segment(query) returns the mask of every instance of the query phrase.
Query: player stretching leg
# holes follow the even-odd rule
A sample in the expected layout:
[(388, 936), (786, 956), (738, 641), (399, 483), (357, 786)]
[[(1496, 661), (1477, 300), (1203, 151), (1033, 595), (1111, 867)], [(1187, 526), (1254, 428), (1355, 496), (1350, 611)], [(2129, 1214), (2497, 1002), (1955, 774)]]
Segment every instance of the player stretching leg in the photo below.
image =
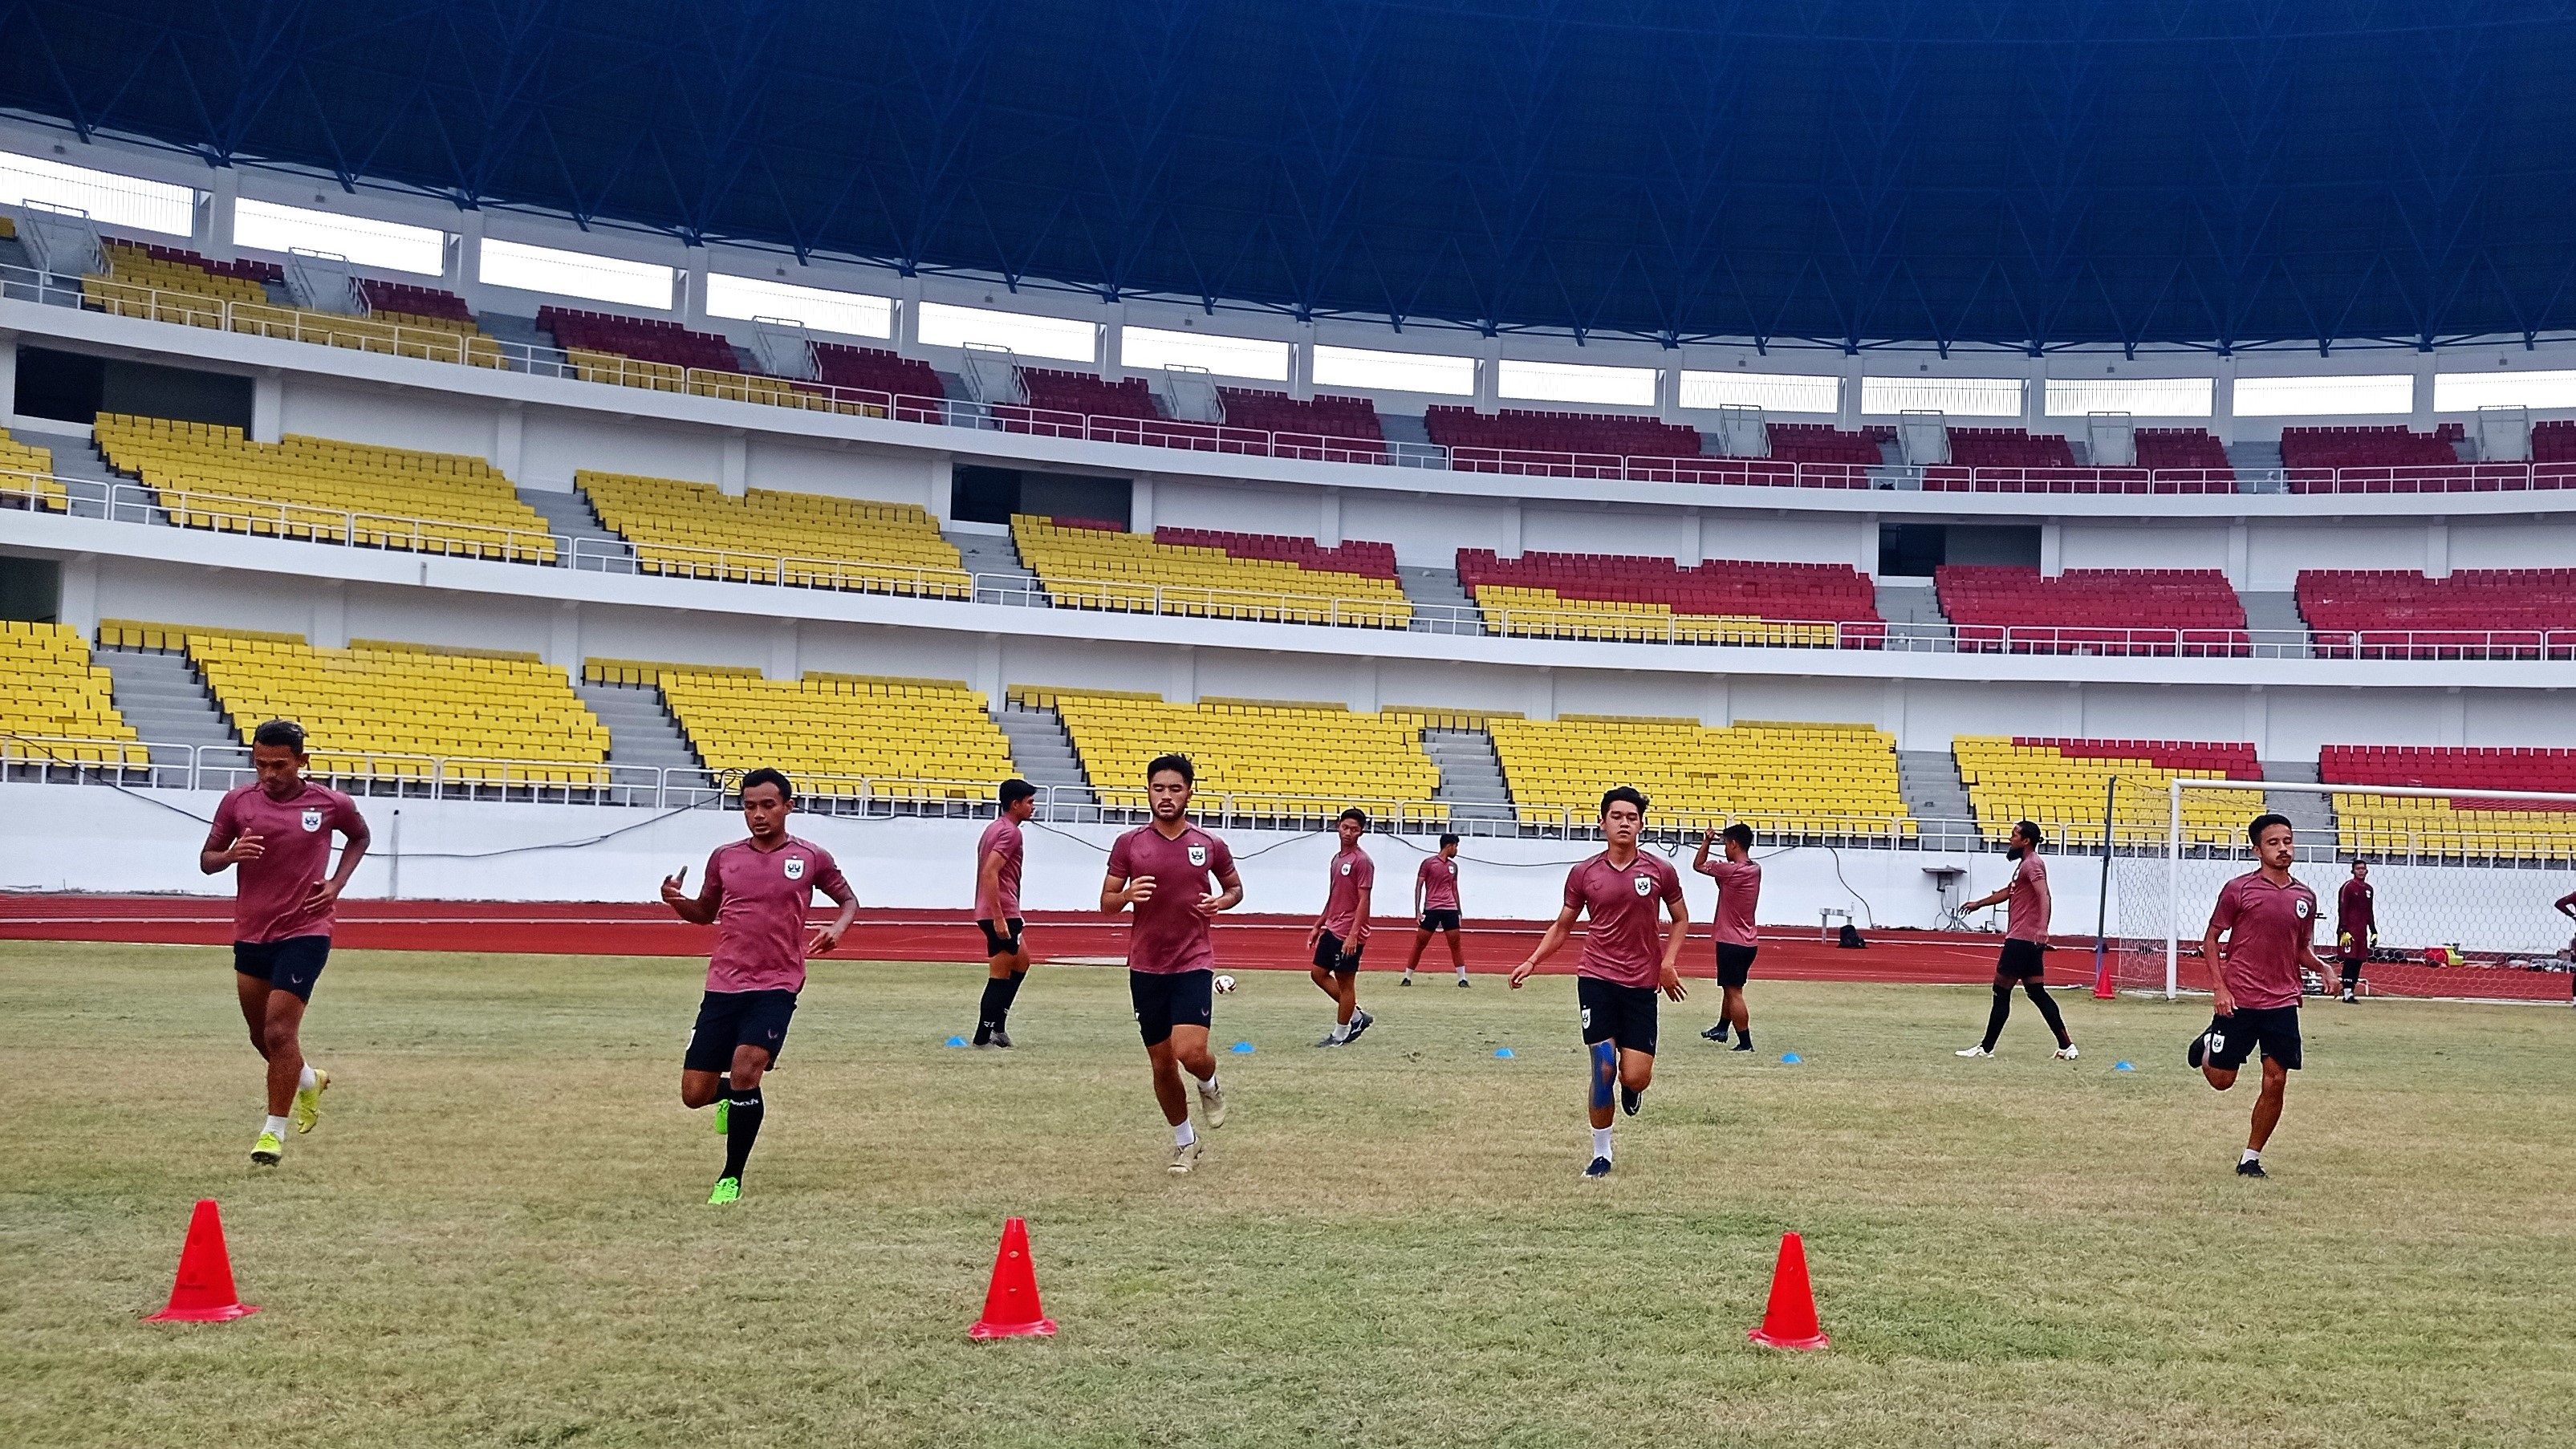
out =
[(1749, 825), (1731, 823), (1723, 832), (1722, 859), (1711, 861), (1710, 850), (1719, 835), (1713, 830), (1702, 838), (1694, 862), (1693, 870), (1716, 879), (1718, 896), (1714, 917), (1716, 976), (1722, 990), (1721, 1014), (1716, 1024), (1701, 1034), (1708, 1040), (1725, 1043), (1731, 1025), (1736, 1035), (1735, 1051), (1751, 1052), (1749, 1015), (1743, 991), (1758, 950), (1755, 916), (1761, 884), (1761, 866), (1749, 857), (1755, 837)]
[(2058, 1043), (2054, 1058), (2072, 1061), (2080, 1056), (2064, 1024), (2060, 1010), (2047, 991), (2042, 977), (2053, 902), (2040, 849), (2044, 842), (2039, 826), (2025, 819), (2016, 823), (2006, 855), (2016, 866), (2006, 886), (1962, 907), (1969, 912), (2007, 901), (2007, 932), (1992, 984), (1993, 999), (1985, 1034), (1978, 1046), (1954, 1053), (1963, 1058), (1992, 1058), (2011, 1009), (2013, 987), (2018, 983), (2033, 1001)]
[[(2262, 1057), (2261, 1082), (2247, 1142), (2236, 1170), (2241, 1177), (2266, 1177), (2260, 1156), (2280, 1117), (2288, 1074), (2303, 1065), (2298, 1013), (2304, 968), (2326, 973), (2311, 944), (2317, 904), (2313, 891), (2290, 875), (2294, 839), (2291, 823), (2279, 814), (2263, 814), (2250, 823), (2248, 835), (2262, 864), (2257, 870), (2233, 879), (2220, 891), (2201, 944), (2203, 959), (2211, 965), (2214, 1013), (2209, 1029), (2191, 1043), (2186, 1058), (2219, 1091), (2230, 1089), (2244, 1060), (2259, 1049)], [(2228, 937), (2223, 961), (2219, 942), (2222, 932)]]
[[(1613, 1168), (1612, 1105), (1614, 1087), (1622, 1110), (1634, 1116), (1651, 1081), (1657, 1038), (1657, 989), (1677, 1003), (1687, 996), (1677, 969), (1690, 921), (1678, 874), (1669, 863), (1636, 847), (1648, 801), (1637, 789), (1621, 785), (1604, 794), (1600, 822), (1606, 850), (1572, 867), (1566, 882), (1562, 908), (1532, 952), (1510, 975), (1510, 988), (1519, 990), (1532, 972), (1564, 943), (1579, 914), (1591, 922), (1578, 966), (1578, 998), (1583, 1039), (1590, 1055), (1589, 1119), (1592, 1130), (1592, 1157), (1582, 1175), (1588, 1179), (1606, 1178)], [(1670, 917), (1671, 929), (1658, 957), (1654, 913), (1659, 900)]]
[(1336, 1003), (1336, 1021), (1317, 1047), (1339, 1046), (1356, 1040), (1374, 1021), (1357, 1003), (1357, 976), (1368, 935), (1374, 876), (1374, 863), (1358, 843), (1368, 824), (1365, 812), (1353, 806), (1340, 813), (1336, 827), (1341, 847), (1328, 863), (1328, 894), (1324, 910), (1311, 930), (1306, 944), (1312, 958), (1311, 980)]
[[(274, 1166), (281, 1162), (286, 1131), (312, 1131), (329, 1074), (304, 1061), (299, 1028), (331, 946), (335, 904), (370, 846), (370, 830), (349, 797), (306, 780), (305, 731), (295, 722), (271, 719), (255, 729), (251, 754), (257, 780), (229, 791), (217, 806), (198, 864), (207, 875), (237, 867), (234, 956), (238, 997), (253, 1046), (266, 1061), (266, 1116), (250, 1156), (255, 1165)], [(337, 869), (324, 878), (334, 831), (346, 840)]]
[(1035, 786), (1015, 777), (998, 788), (999, 816), (984, 830), (977, 847), (975, 914), (988, 954), (988, 978), (984, 988), (973, 1045), (1008, 1049), (1013, 1045), (1006, 1029), (1007, 1016), (1031, 963), (1023, 939), (1024, 924), (1019, 899), (1024, 847), (1021, 825), (1035, 813)]
[(1445, 934), (1459, 988), (1471, 985), (1463, 953), (1456, 859), (1460, 838), (1453, 833), (1441, 835), (1438, 853), (1424, 858), (1417, 871), (1414, 905), (1418, 926), (1399, 986), (1411, 986), (1415, 967), (1434, 933)]
[[(1195, 1085), (1204, 1122), (1213, 1130), (1226, 1121), (1226, 1106), (1210, 1044), (1214, 959), (1209, 918), (1240, 903), (1244, 892), (1230, 850), (1222, 841), (1193, 825), (1187, 816), (1194, 785), (1194, 765), (1185, 755), (1168, 754), (1151, 761), (1146, 775), (1152, 822), (1123, 834), (1111, 849), (1099, 907), (1111, 914), (1134, 909), (1128, 958), (1131, 999), (1150, 1064), (1155, 1094), (1175, 1137), (1169, 1172), (1183, 1176), (1194, 1168), (1201, 1152), (1180, 1074), (1186, 1070)], [(1211, 895), (1206, 888), (1212, 876), (1221, 890)]]
[[(716, 1104), (718, 1131), (727, 1137), (726, 1162), (707, 1202), (719, 1206), (739, 1200), (743, 1172), (765, 1118), (762, 1076), (777, 1061), (806, 976), (806, 957), (831, 952), (857, 915), (857, 899), (828, 851), (787, 833), (785, 823), (793, 808), (792, 786), (783, 772), (761, 767), (743, 776), (739, 795), (749, 838), (717, 847), (706, 864), (700, 892), (694, 898), (684, 892), (685, 869), (662, 882), (661, 899), (684, 921), (718, 927), (701, 1004), (684, 1056), (680, 1087), (682, 1103), (690, 1109)], [(812, 894), (818, 889), (840, 907), (834, 922), (804, 936)]]
[(2357, 858), (2352, 865), (2350, 878), (2338, 891), (2338, 943), (2342, 969), (2340, 1000), (2345, 1003), (2355, 1003), (2361, 968), (2378, 939), (2375, 918), (2375, 889), (2367, 883), (2368, 865)]

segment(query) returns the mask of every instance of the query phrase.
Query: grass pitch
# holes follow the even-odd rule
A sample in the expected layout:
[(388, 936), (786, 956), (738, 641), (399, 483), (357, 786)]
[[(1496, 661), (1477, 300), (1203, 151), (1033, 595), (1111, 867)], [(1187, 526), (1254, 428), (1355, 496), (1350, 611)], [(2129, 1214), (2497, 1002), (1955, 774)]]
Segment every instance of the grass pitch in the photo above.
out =
[[(701, 982), (691, 962), (343, 953), (324, 978), (306, 1044), (335, 1077), (321, 1128), (264, 1175), (245, 1162), (261, 1107), (222, 952), (187, 947), (0, 945), (16, 1168), (0, 1192), (0, 1443), (105, 1445), (736, 1444), (972, 1445), (1963, 1444), (2531, 1445), (2576, 1439), (2576, 1012), (2390, 1003), (2316, 1006), (2267, 1183), (2231, 1176), (2251, 1093), (2212, 1094), (2179, 1061), (2202, 1007), (2066, 1000), (2085, 1060), (2057, 1065), (2026, 1002), (1993, 1062), (1952, 1058), (1983, 1022), (1983, 990), (1755, 983), (1758, 1058), (1698, 1041), (1715, 990), (1665, 1010), (1665, 1052), (1643, 1118), (1621, 1123), (1618, 1177), (1586, 1185), (1571, 980), (1362, 987), (1381, 1024), (1356, 1048), (1314, 1051), (1325, 1003), (1300, 975), (1249, 972), (1216, 1021), (1234, 1112), (1194, 1178), (1172, 1180), (1118, 971), (1041, 967), (1022, 994), (1009, 1054), (944, 1048), (971, 1020), (980, 967), (823, 965), (800, 1010), (739, 1208), (703, 1206), (722, 1151), (708, 1118), (676, 1105), (677, 1058)], [(191, 1199), (220, 1198), (244, 1295), (266, 1311), (233, 1326), (153, 1326)], [(968, 1344), (1002, 1218), (1027, 1216), (1056, 1340)], [(1806, 1234), (1832, 1349), (1795, 1357), (1748, 1346), (1779, 1232)]]

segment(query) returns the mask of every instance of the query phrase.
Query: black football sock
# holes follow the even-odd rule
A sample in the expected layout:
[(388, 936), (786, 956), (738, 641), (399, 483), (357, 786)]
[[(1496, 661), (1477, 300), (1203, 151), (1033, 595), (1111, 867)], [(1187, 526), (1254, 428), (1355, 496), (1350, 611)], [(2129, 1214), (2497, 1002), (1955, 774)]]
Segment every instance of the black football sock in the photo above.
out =
[(1007, 1018), (1025, 976), (1025, 972), (1015, 971), (994, 983), (999, 988), (997, 1008), (991, 1014), (994, 1027), (999, 1030), (1004, 1028)]
[(1752, 1050), (1753, 1046), (1749, 1026), (1737, 1032), (1738, 1050)]
[(1000, 1025), (1000, 1018), (1004, 1009), (1004, 991), (1006, 978), (988, 977), (984, 986), (979, 1007), (979, 1026), (987, 1031)]
[(2061, 1048), (2071, 1045), (2071, 1038), (2066, 1031), (2059, 1008), (2045, 988), (2037, 979), (2025, 982), (2025, 989), (2037, 1006), (2045, 1022), (2056, 1038)]
[(2341, 974), (2341, 988), (2344, 994), (2352, 994), (2356, 989), (2360, 973), (2360, 966), (2358, 962), (2345, 962)]
[(1983, 1049), (1990, 1053), (1994, 1050), (2011, 1010), (2011, 986), (1999, 985), (1993, 988), (1993, 999), (1989, 1020), (1982, 1043)]
[(739, 1179), (758, 1136), (765, 1113), (762, 1090), (756, 1087), (746, 1092), (735, 1091), (728, 1098), (728, 1143), (726, 1162), (721, 1177)]

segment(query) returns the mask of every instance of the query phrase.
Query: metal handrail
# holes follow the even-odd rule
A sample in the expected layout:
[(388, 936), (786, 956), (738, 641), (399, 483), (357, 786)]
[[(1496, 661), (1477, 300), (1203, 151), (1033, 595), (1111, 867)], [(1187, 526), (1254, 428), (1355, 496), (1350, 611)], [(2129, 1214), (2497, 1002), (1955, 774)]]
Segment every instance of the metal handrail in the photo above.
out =
[(979, 402), (656, 362), (582, 349), (550, 347), (264, 303), (232, 301), (146, 287), (107, 276), (68, 281), (30, 267), (0, 266), (0, 295), (187, 325), (528, 374), (892, 421), (1240, 456), (1560, 478), (1719, 485), (2061, 495), (2184, 495), (2282, 492), (2374, 495), (2557, 490), (2576, 486), (2576, 463), (2533, 462), (2321, 468), (2147, 468), (1826, 463), (1711, 456), (1631, 455), (1421, 443), (1172, 420), (1095, 415), (1019, 404)]

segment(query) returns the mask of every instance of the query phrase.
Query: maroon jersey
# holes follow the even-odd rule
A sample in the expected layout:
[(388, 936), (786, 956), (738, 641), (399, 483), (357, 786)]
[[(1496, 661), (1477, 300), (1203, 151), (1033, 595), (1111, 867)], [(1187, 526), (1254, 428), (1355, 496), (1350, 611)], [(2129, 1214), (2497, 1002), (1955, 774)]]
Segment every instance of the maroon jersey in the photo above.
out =
[(1359, 897), (1361, 890), (1373, 888), (1374, 868), (1372, 859), (1362, 850), (1355, 846), (1339, 852), (1328, 862), (1328, 895), (1322, 921), (1322, 930), (1348, 941), (1359, 923)]
[(1715, 941), (1749, 947), (1757, 944), (1755, 917), (1761, 885), (1761, 866), (1750, 860), (1739, 863), (1713, 858), (1696, 869), (1716, 880), (1718, 893), (1713, 929)]
[(2375, 889), (2365, 881), (2347, 878), (2338, 892), (2338, 937), (2350, 937), (2343, 945), (2344, 954), (2360, 960), (2366, 956), (2371, 936), (2375, 930)]
[(2223, 968), (2228, 989), (2238, 1005), (2271, 1009), (2299, 1004), (2303, 948), (2310, 943), (2318, 904), (2312, 890), (2293, 879), (2277, 886), (2259, 870), (2232, 879), (2219, 893), (2211, 920), (2226, 936)]
[(2053, 901), (2044, 864), (2036, 853), (2026, 853), (2016, 865), (2007, 900), (2007, 939), (2045, 943), (2048, 937)]
[(330, 936), (335, 925), (332, 910), (308, 911), (303, 904), (314, 885), (328, 879), (332, 833), (348, 834), (364, 825), (349, 796), (305, 780), (297, 793), (280, 802), (255, 783), (236, 787), (221, 798), (205, 845), (212, 850), (225, 850), (246, 833), (261, 836), (262, 856), (236, 863), (235, 941), (265, 943), (305, 936)]
[(1652, 988), (1659, 984), (1662, 952), (1659, 912), (1664, 903), (1683, 898), (1677, 870), (1660, 857), (1641, 851), (1626, 867), (1612, 865), (1606, 850), (1572, 867), (1564, 889), (1564, 906), (1579, 910), (1590, 922), (1577, 973), (1626, 986)]
[(850, 889), (830, 854), (820, 847), (791, 836), (776, 850), (762, 851), (746, 838), (719, 847), (710, 855), (705, 875), (721, 893), (715, 925), (719, 936), (710, 960), (705, 989), (714, 992), (800, 990), (806, 979), (804, 932), (813, 893), (819, 889), (836, 900), (848, 899)]
[(1423, 910), (1454, 910), (1459, 908), (1458, 879), (1454, 862), (1445, 856), (1434, 854), (1421, 862), (1417, 872), (1422, 891)]
[(1212, 968), (1215, 960), (1207, 918), (1196, 903), (1214, 894), (1211, 883), (1234, 868), (1230, 851), (1222, 841), (1193, 825), (1168, 839), (1150, 824), (1125, 833), (1112, 846), (1107, 867), (1109, 876), (1124, 881), (1151, 876), (1156, 883), (1152, 897), (1131, 907), (1134, 917), (1128, 955), (1129, 970), (1149, 974), (1175, 974)]
[[(1023, 862), (1023, 834), (1017, 822), (1004, 815), (991, 822), (981, 834), (976, 853), (975, 915), (978, 920), (1004, 921), (1021, 915), (1019, 895)], [(988, 857), (1000, 857), (999, 875), (989, 895), (983, 884), (983, 868)]]

